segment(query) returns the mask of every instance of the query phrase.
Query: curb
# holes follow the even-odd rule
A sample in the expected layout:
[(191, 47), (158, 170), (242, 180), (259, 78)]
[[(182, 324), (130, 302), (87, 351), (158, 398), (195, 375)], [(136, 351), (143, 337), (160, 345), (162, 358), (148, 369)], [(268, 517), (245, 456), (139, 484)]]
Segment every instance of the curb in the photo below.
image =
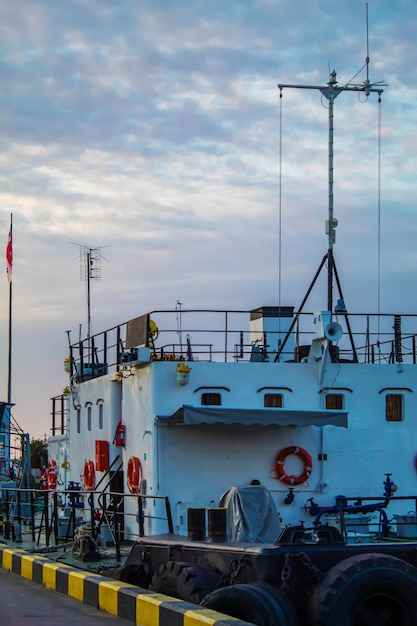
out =
[(214, 626), (254, 626), (247, 622), (233, 618), (193, 604), (134, 586), (130, 584), (108, 578), (98, 574), (84, 572), (71, 566), (54, 562), (43, 556), (29, 554), (23, 550), (0, 546), (0, 567), (52, 590), (54, 590), (93, 607), (129, 621), (138, 626), (198, 626), (202, 624)]

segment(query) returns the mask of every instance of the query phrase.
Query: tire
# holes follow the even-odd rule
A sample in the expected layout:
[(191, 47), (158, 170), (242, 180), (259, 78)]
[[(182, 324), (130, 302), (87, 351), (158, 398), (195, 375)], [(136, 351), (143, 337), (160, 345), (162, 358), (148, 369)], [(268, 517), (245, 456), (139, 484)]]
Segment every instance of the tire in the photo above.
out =
[(313, 624), (323, 626), (370, 626), (375, 623), (381, 626), (415, 626), (417, 622), (417, 569), (403, 560), (383, 553), (369, 553), (351, 557), (339, 563), (328, 571), (321, 583), (316, 586), (310, 601), (310, 613)]
[(160, 566), (154, 575), (150, 587), (152, 590), (169, 596), (187, 601), (198, 605), (204, 597), (214, 589), (220, 576), (211, 566), (182, 562), (176, 562), (170, 561)]
[(290, 600), (283, 595), (276, 589), (270, 585), (264, 584), (238, 584), (218, 589), (206, 596), (200, 604), (205, 607), (254, 624), (258, 626), (296, 626), (298, 621), (295, 609)]
[(132, 563), (121, 568), (115, 571), (113, 577), (121, 581), (146, 589), (148, 586), (150, 581), (149, 568), (148, 564), (143, 562), (137, 563)]

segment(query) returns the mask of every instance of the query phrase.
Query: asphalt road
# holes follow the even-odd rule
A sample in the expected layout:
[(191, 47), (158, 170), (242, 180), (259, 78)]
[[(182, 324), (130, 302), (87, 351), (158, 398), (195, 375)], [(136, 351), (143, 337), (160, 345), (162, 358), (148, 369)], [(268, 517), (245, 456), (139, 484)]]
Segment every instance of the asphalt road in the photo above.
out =
[(132, 626), (132, 623), (93, 608), (57, 592), (45, 588), (33, 582), (0, 568), (0, 626)]

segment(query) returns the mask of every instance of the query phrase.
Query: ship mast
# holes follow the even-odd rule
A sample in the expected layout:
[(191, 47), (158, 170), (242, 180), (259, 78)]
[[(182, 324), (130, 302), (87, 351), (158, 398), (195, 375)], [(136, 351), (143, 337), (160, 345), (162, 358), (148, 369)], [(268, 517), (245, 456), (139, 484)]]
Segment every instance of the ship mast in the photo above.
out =
[(278, 84), (281, 99), (283, 89), (288, 88), (318, 90), (328, 100), (328, 220), (326, 223), (326, 233), (328, 237), (327, 266), (328, 270), (327, 283), (327, 307), (331, 315), (333, 308), (333, 278), (335, 271), (333, 248), (335, 241), (335, 229), (337, 225), (337, 221), (334, 217), (334, 199), (333, 195), (334, 177), (333, 171), (334, 119), (333, 109), (335, 100), (343, 91), (359, 93), (364, 93), (366, 98), (372, 93), (377, 93), (379, 97), (379, 102), (383, 91), (382, 87), (387, 85), (382, 81), (371, 83), (369, 79), (369, 49), (368, 26), (368, 4), (366, 7), (367, 54), (365, 63), (366, 71), (366, 79), (361, 83), (356, 83), (350, 82), (343, 86), (338, 85), (335, 71), (330, 72), (329, 79), (327, 85), (310, 85)]

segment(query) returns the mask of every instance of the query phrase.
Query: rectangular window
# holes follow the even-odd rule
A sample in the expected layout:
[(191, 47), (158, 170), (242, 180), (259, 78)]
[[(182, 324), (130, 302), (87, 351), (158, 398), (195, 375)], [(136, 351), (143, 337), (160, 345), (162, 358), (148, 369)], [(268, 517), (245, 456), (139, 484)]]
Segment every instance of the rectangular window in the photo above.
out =
[(90, 404), (87, 408), (87, 430), (90, 431), (92, 430), (92, 408)]
[(209, 405), (220, 406), (221, 404), (221, 394), (219, 393), (203, 393), (201, 397), (201, 404), (204, 405)]
[(343, 394), (327, 394), (326, 397), (326, 409), (335, 410), (340, 410), (344, 409), (344, 398)]
[(403, 394), (386, 394), (386, 421), (391, 421), (398, 422), (403, 420)]
[(77, 433), (80, 434), (81, 430), (81, 409), (79, 408), (77, 408), (76, 413), (76, 421)]
[(283, 407), (283, 395), (281, 394), (272, 393), (268, 393), (264, 395), (264, 407), (268, 407), (281, 408)]

